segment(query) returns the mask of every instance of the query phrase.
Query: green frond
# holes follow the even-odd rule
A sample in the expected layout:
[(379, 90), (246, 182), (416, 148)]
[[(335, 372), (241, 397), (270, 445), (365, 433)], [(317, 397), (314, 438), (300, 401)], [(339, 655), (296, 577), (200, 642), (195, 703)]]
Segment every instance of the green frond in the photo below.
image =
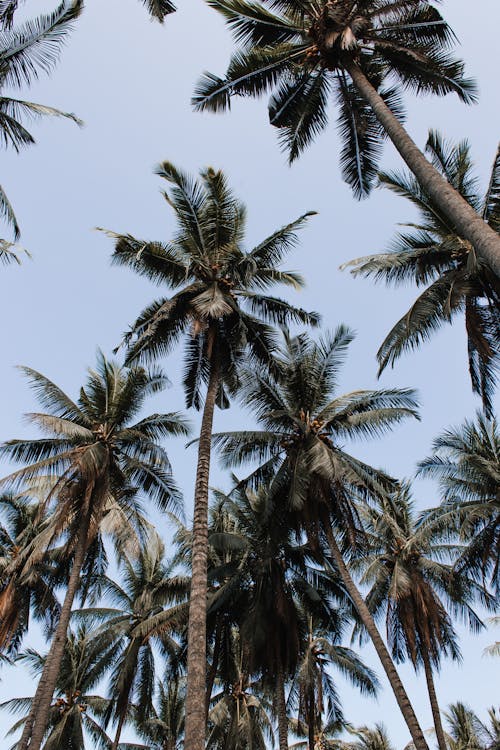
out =
[(344, 74), (340, 73), (337, 78), (338, 129), (342, 140), (342, 148), (340, 158), (343, 179), (350, 185), (357, 200), (366, 197), (372, 188), (377, 172), (382, 145), (382, 135), (381, 128), (371, 108), (352, 83), (347, 80)]
[(28, 22), (16, 29), (7, 29), (0, 33), (0, 59), (2, 67), (2, 77), (5, 84), (19, 87), (24, 83), (29, 85), (37, 78), (40, 72), (47, 73), (52, 69), (58, 58), (68, 32), (73, 22), (78, 18), (83, 8), (83, 0), (72, 0), (68, 3), (64, 0), (53, 12)]
[(300, 37), (302, 30), (301, 26), (294, 26), (289, 18), (277, 16), (265, 8), (262, 4), (245, 0), (209, 0), (209, 5), (220, 13), (225, 19), (228, 26), (231, 30), (236, 41), (245, 46), (265, 46), (293, 41)]
[(405, 351), (413, 349), (431, 336), (433, 332), (446, 322), (450, 322), (453, 315), (463, 309), (464, 299), (463, 283), (459, 276), (453, 272), (449, 272), (438, 279), (419, 296), (405, 315), (395, 324), (382, 343), (377, 353), (377, 359), (379, 363), (379, 375), (388, 364), (393, 364), (398, 357)]
[(169, 0), (142, 0), (143, 4), (152, 18), (157, 20), (162, 24), (166, 16), (176, 11), (176, 6)]
[(328, 123), (327, 107), (331, 84), (327, 72), (321, 69), (316, 71), (305, 71), (282, 77), (269, 101), (269, 118), (271, 124), (279, 129), (279, 141), (283, 150), (287, 152), (290, 164), (297, 159), (301, 153), (326, 127)]
[(228, 66), (226, 78), (222, 79), (210, 73), (205, 73), (196, 86), (192, 102), (195, 109), (199, 111), (209, 110), (214, 112), (218, 112), (230, 108), (230, 97), (235, 94), (246, 96), (259, 96), (275, 85), (283, 73), (292, 69), (293, 62), (307, 50), (307, 45), (281, 44), (274, 47), (258, 47), (248, 50), (243, 50), (234, 54)]
[(158, 284), (165, 283), (170, 287), (174, 288), (187, 281), (192, 279), (188, 268), (176, 251), (175, 247), (164, 243), (139, 240), (129, 235), (120, 234), (100, 228), (96, 228), (115, 241), (115, 247), (112, 257), (112, 264), (129, 267), (137, 273)]
[(420, 44), (408, 49), (395, 43), (377, 41), (377, 51), (386, 64), (387, 68), (401, 83), (404, 87), (418, 94), (430, 93), (441, 96), (454, 92), (465, 103), (470, 104), (477, 101), (477, 88), (473, 79), (464, 77), (464, 66), (462, 62), (454, 59), (439, 45)]

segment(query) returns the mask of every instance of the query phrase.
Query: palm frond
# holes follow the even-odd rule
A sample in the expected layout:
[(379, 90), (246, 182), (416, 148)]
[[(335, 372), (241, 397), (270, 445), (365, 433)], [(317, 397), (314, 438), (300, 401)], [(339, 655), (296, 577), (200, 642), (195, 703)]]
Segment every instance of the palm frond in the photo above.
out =
[(0, 59), (3, 70), (3, 80), (5, 84), (19, 87), (24, 83), (29, 85), (37, 78), (40, 72), (47, 73), (52, 69), (58, 58), (68, 32), (73, 22), (78, 18), (83, 8), (83, 0), (72, 0), (68, 3), (64, 0), (53, 12), (26, 23), (17, 29), (7, 29), (0, 33)]

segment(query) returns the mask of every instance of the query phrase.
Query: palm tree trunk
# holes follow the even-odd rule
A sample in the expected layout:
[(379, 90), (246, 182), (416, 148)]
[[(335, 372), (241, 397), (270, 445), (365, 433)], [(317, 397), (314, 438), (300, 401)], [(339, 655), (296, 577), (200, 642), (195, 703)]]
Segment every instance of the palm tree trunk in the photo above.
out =
[(82, 524), (79, 530), (71, 572), (60, 616), (52, 642), (24, 729), (18, 745), (18, 750), (40, 750), (49, 718), (50, 707), (58, 676), (66, 642), (68, 628), (73, 602), (80, 583), (80, 576), (83, 565), (88, 544), (88, 535), (90, 523), (90, 509), (86, 510)]
[(457, 232), (471, 243), (476, 251), (488, 264), (495, 274), (500, 278), (500, 237), (428, 161), (401, 124), (366, 77), (358, 65), (352, 62), (345, 65), (354, 84), (363, 98), (368, 102), (378, 120), (405, 162), (416, 178), (422, 189), (430, 195), (456, 228)]
[(288, 722), (286, 709), (285, 688), (285, 681), (283, 667), (280, 659), (278, 658), (276, 673), (276, 711), (278, 723), (279, 750), (288, 750)]
[(435, 731), (438, 744), (440, 750), (447, 750), (447, 746), (443, 726), (441, 720), (441, 716), (436, 693), (431, 665), (428, 652), (424, 649), (422, 649), (422, 654), (430, 703), (432, 712)]
[(331, 527), (325, 524), (325, 530), (331, 553), (347, 591), (372, 641), (388, 679), (399, 707), (408, 727), (415, 746), (418, 750), (429, 750), (428, 746), (410, 701), (389, 653), (370, 613), (346, 566)]
[(118, 750), (119, 741), (120, 739), (122, 730), (125, 723), (126, 717), (126, 712), (124, 711), (120, 717), (111, 750)]
[(192, 569), (188, 630), (187, 682), (185, 732), (185, 750), (203, 750), (205, 746), (206, 726), (206, 630), (207, 584), (208, 520), (209, 471), (210, 467), (212, 426), (216, 399), (220, 381), (220, 374), (217, 354), (215, 350), (211, 355), (210, 374), (200, 432), (195, 488), (193, 526)]

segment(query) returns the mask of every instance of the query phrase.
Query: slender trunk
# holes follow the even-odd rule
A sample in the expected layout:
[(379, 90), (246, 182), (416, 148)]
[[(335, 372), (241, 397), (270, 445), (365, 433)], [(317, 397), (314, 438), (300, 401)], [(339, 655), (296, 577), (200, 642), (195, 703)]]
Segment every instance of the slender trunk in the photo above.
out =
[(283, 666), (280, 659), (278, 659), (276, 674), (276, 709), (278, 725), (279, 750), (288, 750), (288, 722), (286, 709), (285, 686), (285, 680)]
[(126, 719), (126, 711), (124, 711), (120, 717), (119, 720), (111, 750), (118, 750), (118, 747), (121, 735), (122, 730)]
[(315, 727), (316, 707), (316, 703), (314, 695), (307, 697), (308, 704), (308, 734), (309, 750), (314, 750), (315, 742)]
[(395, 697), (409, 730), (415, 746), (419, 750), (430, 750), (425, 739), (410, 701), (389, 653), (364, 600), (351, 577), (343, 558), (331, 528), (326, 526), (325, 531), (331, 552), (347, 591), (372, 641), (387, 676)]
[(216, 399), (220, 381), (220, 374), (216, 351), (211, 356), (210, 374), (203, 414), (199, 442), (194, 503), (191, 587), (189, 608), (186, 709), (184, 750), (201, 750), (205, 747), (206, 725), (206, 629), (207, 583), (208, 523), (208, 505), (212, 426)]
[(439, 750), (447, 750), (447, 746), (438, 703), (434, 682), (433, 675), (428, 653), (424, 648), (422, 651), (422, 655), (429, 697), (432, 713), (437, 742), (438, 742)]
[(90, 523), (90, 511), (87, 508), (79, 531), (72, 568), (59, 620), (52, 642), (24, 729), (18, 745), (18, 750), (40, 750), (48, 722), (51, 703), (58, 677), (67, 637), (67, 631), (74, 599), (80, 583), (80, 576), (88, 543), (88, 535)]
[(469, 241), (482, 259), (486, 261), (495, 274), (500, 278), (500, 237), (429, 162), (418, 148), (406, 131), (358, 66), (354, 63), (347, 63), (346, 68), (359, 92), (368, 103), (382, 126), (401, 156), (415, 176), (421, 187), (438, 205), (454, 226), (458, 234)]

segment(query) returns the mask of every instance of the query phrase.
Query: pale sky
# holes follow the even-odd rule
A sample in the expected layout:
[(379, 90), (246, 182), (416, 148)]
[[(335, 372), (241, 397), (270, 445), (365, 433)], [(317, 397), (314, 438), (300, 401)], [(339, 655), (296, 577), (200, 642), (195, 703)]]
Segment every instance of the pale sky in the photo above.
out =
[[(248, 247), (307, 210), (317, 210), (287, 266), (304, 274), (308, 288), (293, 300), (322, 314), (325, 328), (344, 322), (358, 332), (343, 373), (340, 392), (369, 387), (416, 387), (422, 402), (422, 422), (406, 424), (375, 444), (361, 443), (348, 448), (358, 456), (401, 477), (409, 477), (439, 431), (473, 416), (480, 403), (471, 394), (466, 365), (466, 344), (463, 320), (443, 329), (430, 344), (403, 358), (377, 382), (375, 353), (385, 334), (416, 296), (414, 288), (396, 291), (340, 272), (338, 266), (349, 259), (386, 248), (398, 223), (411, 219), (409, 204), (381, 189), (359, 204), (340, 180), (335, 121), (291, 169), (279, 149), (275, 130), (268, 124), (266, 100), (236, 100), (230, 115), (195, 115), (189, 104), (194, 84), (204, 69), (222, 75), (234, 45), (218, 14), (198, 0), (178, 0), (182, 8), (162, 25), (150, 22), (140, 0), (87, 0), (87, 7), (69, 39), (57, 69), (19, 97), (73, 111), (86, 122), (81, 130), (67, 120), (48, 120), (31, 126), (38, 144), (19, 155), (3, 152), (2, 185), (14, 206), (22, 229), (21, 244), (31, 252), (34, 260), (0, 270), (3, 290), (0, 300), (4, 334), (2, 365), (2, 440), (34, 434), (21, 415), (38, 408), (15, 366), (23, 363), (44, 373), (75, 397), (99, 346), (108, 355), (144, 305), (159, 294), (157, 289), (126, 270), (110, 267), (111, 241), (92, 228), (100, 226), (146, 239), (168, 239), (174, 228), (173, 216), (160, 194), (161, 182), (153, 173), (154, 166), (166, 158), (192, 174), (209, 164), (226, 172), (235, 191), (248, 206)], [(468, 73), (479, 81), (480, 103), (468, 108), (451, 95), (443, 99), (406, 97), (409, 130), (419, 145), (424, 145), (429, 127), (438, 128), (454, 141), (467, 136), (484, 186), (498, 141), (498, 72), (492, 61), (500, 19), (499, 0), (480, 0), (472, 5), (468, 0), (444, 0), (441, 10), (459, 37)], [(442, 706), (462, 699), (483, 715), (498, 695), (498, 660), (482, 658), (482, 649), (499, 635), (491, 630), (479, 636), (462, 638), (463, 666), (445, 664), (436, 686)], [(410, 738), (388, 688), (374, 702), (345, 689), (344, 714), (355, 725), (384, 721), (396, 746), (403, 747)], [(169, 446), (176, 478), (184, 489), (188, 518), (192, 503), (195, 451), (180, 444)], [(145, 408), (169, 411), (183, 408), (180, 356), (163, 363), (174, 388)], [(409, 667), (400, 669), (424, 729), (432, 725), (423, 677), (416, 681)], [(22, 670), (3, 670), (0, 699), (31, 693), (34, 685)], [(432, 483), (420, 483), (415, 491), (419, 509), (437, 504), (438, 497)], [(245, 416), (236, 409), (216, 416), (215, 430), (240, 427)], [(29, 15), (56, 6), (54, 2), (28, 0), (24, 11)], [(402, 166), (391, 146), (385, 146), (383, 167)], [(11, 715), (0, 713), (0, 736), (13, 722)], [(227, 479), (215, 468), (212, 484), (227, 485)], [(382, 675), (369, 647), (362, 652)], [(196, 429), (199, 415), (190, 414)]]

